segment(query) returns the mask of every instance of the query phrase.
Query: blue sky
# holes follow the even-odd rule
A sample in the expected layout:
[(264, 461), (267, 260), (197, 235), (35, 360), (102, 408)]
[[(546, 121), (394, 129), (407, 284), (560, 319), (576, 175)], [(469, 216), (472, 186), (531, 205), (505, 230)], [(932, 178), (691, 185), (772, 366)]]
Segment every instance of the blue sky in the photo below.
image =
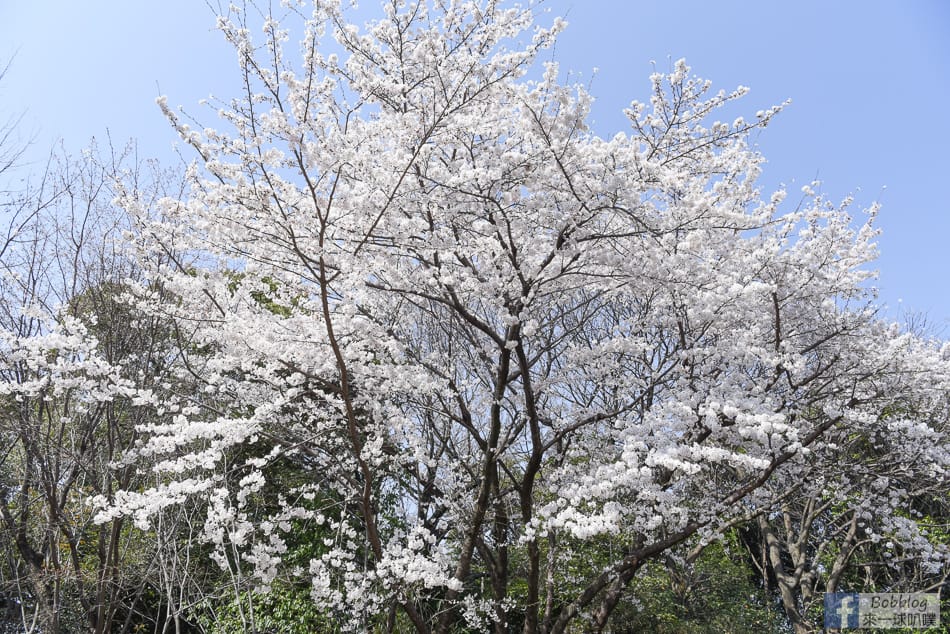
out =
[[(890, 1), (870, 0), (797, 0), (793, 2), (721, 0), (549, 0), (551, 12), (565, 16), (570, 25), (552, 54), (564, 71), (574, 71), (597, 98), (593, 114), (595, 132), (608, 137), (627, 126), (621, 111), (633, 99), (647, 99), (653, 63), (662, 71), (684, 56), (697, 74), (712, 80), (717, 88), (731, 89), (740, 84), (752, 87), (740, 110), (746, 116), (791, 97), (792, 104), (756, 141), (768, 160), (762, 184), (768, 189), (786, 183), (791, 193), (816, 178), (823, 181), (823, 192), (835, 200), (854, 193), (858, 209), (878, 200), (882, 203), (878, 289), (891, 317), (900, 307), (926, 312), (936, 325), (950, 326), (950, 198), (943, 191), (950, 178), (950, 2), (939, 0)], [(109, 131), (118, 144), (131, 137), (138, 139), (140, 155), (173, 159), (174, 135), (153, 103), (158, 94), (199, 113), (198, 100), (212, 94), (227, 96), (238, 83), (232, 53), (213, 29), (214, 17), (202, 0), (165, 0), (157, 4), (133, 0), (37, 0), (30, 2), (0, 1), (0, 60), (14, 59), (0, 90), (0, 121), (22, 113), (23, 138), (33, 137), (30, 160), (38, 164), (58, 138), (73, 152)]]

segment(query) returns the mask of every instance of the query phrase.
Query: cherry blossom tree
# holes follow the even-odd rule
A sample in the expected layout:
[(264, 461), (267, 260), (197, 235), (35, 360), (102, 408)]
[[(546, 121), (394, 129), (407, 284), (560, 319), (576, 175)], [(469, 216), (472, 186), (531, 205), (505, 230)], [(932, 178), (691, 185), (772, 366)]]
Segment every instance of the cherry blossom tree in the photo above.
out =
[[(913, 406), (909, 400), (901, 410), (886, 411), (860, 428), (830, 429), (821, 442), (835, 444), (835, 449), (817, 452), (768, 484), (777, 502), (772, 510), (757, 517), (753, 530), (755, 561), (768, 586), (772, 578), (790, 624), (796, 632), (812, 632), (821, 630), (823, 592), (843, 591), (933, 592), (940, 589), (950, 572), (947, 540), (940, 535), (939, 518), (945, 516), (946, 480), (938, 474), (945, 463), (946, 446), (941, 433), (926, 427), (913, 427), (906, 412)], [(939, 368), (907, 367), (907, 374), (940, 375)], [(922, 345), (915, 337), (904, 336), (902, 346)], [(915, 363), (926, 362), (927, 354), (907, 356)], [(937, 411), (946, 406), (931, 402), (925, 411)], [(928, 392), (916, 390), (905, 394), (906, 399)], [(902, 395), (890, 394), (896, 407)], [(934, 422), (947, 419), (928, 416)]]
[[(850, 200), (834, 206), (806, 187), (797, 205), (756, 186), (762, 161), (748, 137), (771, 122), (781, 106), (744, 118), (715, 119), (748, 89), (716, 92), (682, 61), (652, 76), (650, 97), (626, 110), (631, 129), (600, 139), (587, 125), (591, 95), (559, 81), (557, 65), (538, 60), (565, 23), (535, 26), (536, 9), (499, 2), (388, 1), (383, 16), (360, 29), (338, 2), (231, 7), (217, 22), (240, 62), (241, 97), (217, 104), (221, 125), (207, 128), (159, 100), (165, 114), (196, 153), (189, 196), (146, 206), (130, 190), (122, 201), (139, 223), (134, 242), (150, 271), (137, 292), (137, 308), (175, 321), (181, 344), (172, 379), (154, 397), (156, 421), (139, 429), (148, 438), (126, 457), (155, 462), (155, 487), (102, 497), (99, 521), (130, 515), (141, 528), (174, 503), (205, 507), (203, 534), (216, 562), (243, 588), (266, 589), (291, 578), (305, 579), (315, 604), (353, 630), (565, 632), (576, 623), (600, 632), (643, 564), (690, 543), (701, 549), (727, 529), (781, 507), (789, 480), (818, 464), (830, 482), (849, 480), (842, 439), (887, 429), (889, 450), (909, 461), (926, 444), (929, 477), (945, 483), (948, 350), (895, 332), (878, 321), (868, 283), (875, 250), (874, 207), (852, 218)], [(319, 535), (304, 562), (288, 556), (301, 534)], [(611, 545), (602, 565), (588, 566), (585, 549), (605, 540)], [(255, 604), (248, 602), (241, 618), (253, 630)], [(883, 419), (884, 411), (912, 412)]]

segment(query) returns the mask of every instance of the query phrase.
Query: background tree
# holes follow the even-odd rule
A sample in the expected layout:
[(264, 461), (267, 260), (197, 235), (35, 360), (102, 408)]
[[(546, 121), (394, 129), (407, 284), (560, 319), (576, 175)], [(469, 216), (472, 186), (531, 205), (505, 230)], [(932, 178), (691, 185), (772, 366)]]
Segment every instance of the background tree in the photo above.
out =
[(6, 592), (16, 597), (23, 626), (29, 631), (128, 631), (139, 620), (154, 550), (147, 537), (130, 532), (126, 517), (95, 526), (89, 502), (93, 496), (139, 486), (138, 465), (117, 465), (118, 458), (135, 444), (137, 426), (154, 414), (142, 407), (166, 360), (162, 324), (135, 316), (122, 297), (125, 284), (139, 275), (136, 263), (127, 257), (121, 243), (128, 224), (111, 202), (117, 191), (111, 185), (120, 175), (143, 196), (157, 193), (168, 181), (132, 162), (133, 148), (101, 153), (94, 145), (80, 160), (56, 155), (39, 190), (27, 192), (31, 211), (11, 219), (18, 224), (0, 260), (0, 322), (3, 326), (0, 350), (0, 389), (4, 412), (0, 427), (4, 447), (0, 459), (0, 524), (4, 537)]

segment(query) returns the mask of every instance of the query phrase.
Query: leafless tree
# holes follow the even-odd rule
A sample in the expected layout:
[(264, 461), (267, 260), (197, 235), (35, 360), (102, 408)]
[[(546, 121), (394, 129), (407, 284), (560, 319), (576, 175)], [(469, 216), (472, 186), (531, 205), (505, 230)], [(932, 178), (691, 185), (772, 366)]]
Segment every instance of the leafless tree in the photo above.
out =
[[(115, 462), (133, 444), (144, 414), (130, 395), (109, 387), (133, 382), (146, 388), (161, 377), (163, 358), (159, 323), (135, 319), (123, 296), (124, 285), (138, 273), (122, 242), (128, 220), (112, 206), (117, 179), (158, 197), (168, 181), (155, 164), (137, 161), (134, 146), (101, 149), (94, 144), (80, 159), (54, 153), (38, 185), (23, 193), (8, 228), (0, 259), (0, 325), (5, 333), (0, 356), (0, 380), (5, 384), (0, 425), (0, 527), (5, 560), (5, 592), (16, 592), (24, 628), (50, 633), (83, 629), (96, 633), (114, 631), (115, 622), (130, 628), (154, 566), (155, 544), (131, 531), (126, 517), (95, 526), (89, 501), (95, 495), (109, 496), (114, 489), (135, 486), (137, 469)], [(53, 335), (65, 337), (64, 343), (50, 344)]]

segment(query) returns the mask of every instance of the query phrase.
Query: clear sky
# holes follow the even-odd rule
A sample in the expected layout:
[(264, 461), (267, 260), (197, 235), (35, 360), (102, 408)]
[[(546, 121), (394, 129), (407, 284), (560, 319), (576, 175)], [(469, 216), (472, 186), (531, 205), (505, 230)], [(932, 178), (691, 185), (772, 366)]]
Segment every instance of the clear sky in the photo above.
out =
[[(927, 312), (935, 324), (950, 327), (950, 197), (942, 191), (950, 182), (950, 2), (943, 0), (797, 0), (793, 2), (722, 0), (549, 0), (551, 11), (565, 16), (570, 25), (552, 54), (564, 71), (573, 70), (597, 98), (593, 115), (595, 132), (608, 137), (628, 126), (620, 111), (634, 99), (647, 99), (653, 63), (662, 71), (684, 56), (697, 74), (712, 80), (716, 88), (752, 87), (741, 111), (746, 116), (791, 97), (793, 103), (756, 141), (768, 160), (763, 184), (770, 188), (786, 182), (791, 193), (816, 178), (824, 181), (823, 192), (835, 199), (854, 193), (858, 209), (878, 200), (882, 203), (878, 289), (891, 317), (899, 307)], [(198, 100), (212, 94), (227, 96), (238, 84), (233, 55), (213, 28), (214, 17), (203, 0), (84, 0), (0, 0), (0, 60), (14, 59), (0, 90), (0, 120), (22, 114), (23, 136), (34, 138), (30, 158), (39, 162), (57, 138), (74, 152), (108, 131), (117, 142), (136, 137), (140, 155), (170, 158), (175, 136), (153, 103), (157, 94), (199, 113)], [(376, 0), (362, 0), (364, 10)], [(200, 113), (210, 125), (211, 113)]]

